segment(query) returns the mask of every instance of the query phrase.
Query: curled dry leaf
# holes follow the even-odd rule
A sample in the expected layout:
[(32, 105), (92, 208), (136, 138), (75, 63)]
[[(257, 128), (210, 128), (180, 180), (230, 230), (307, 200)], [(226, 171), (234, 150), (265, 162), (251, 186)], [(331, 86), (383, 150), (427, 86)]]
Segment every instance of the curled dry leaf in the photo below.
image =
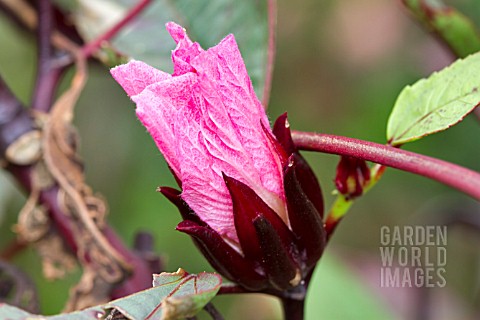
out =
[(77, 264), (74, 256), (66, 249), (62, 238), (54, 231), (51, 228), (48, 233), (39, 241), (35, 244), (35, 247), (42, 259), (42, 267), (45, 278), (51, 280), (64, 278), (67, 273), (72, 272)]
[(72, 271), (76, 265), (76, 258), (66, 249), (62, 238), (53, 230), (48, 214), (47, 209), (40, 203), (39, 198), (41, 190), (46, 190), (55, 184), (44, 164), (42, 160), (32, 166), (32, 190), (26, 203), (21, 210), (19, 214), (18, 222), (14, 229), (23, 241), (33, 244), (41, 258), (44, 276), (50, 280), (63, 278), (67, 273)]
[(94, 194), (85, 181), (82, 163), (76, 152), (76, 133), (71, 123), (76, 102), (83, 89), (87, 77), (86, 62), (77, 46), (65, 38), (56, 37), (55, 44), (72, 55), (75, 59), (76, 71), (70, 87), (59, 97), (48, 114), (32, 114), (39, 129), (27, 133), (12, 143), (8, 151), (8, 162), (17, 165), (31, 165), (31, 193), (20, 214), (16, 230), (23, 239), (35, 245), (42, 258), (45, 275), (49, 278), (63, 277), (67, 271), (72, 269), (76, 261), (65, 249), (61, 238), (52, 228), (47, 210), (41, 205), (46, 192), (51, 192), (54, 186), (58, 187), (57, 202), (62, 212), (68, 216), (69, 228), (76, 248), (77, 258), (84, 268), (84, 275), (79, 283), (71, 292), (72, 299), (67, 307), (71, 310), (96, 304), (100, 301), (106, 301), (113, 286), (122, 281), (131, 270), (130, 266), (105, 238), (101, 230), (105, 226), (104, 221), (107, 210), (106, 202), (100, 197)]
[(70, 291), (70, 297), (63, 311), (67, 312), (73, 310), (83, 309), (95, 305), (108, 302), (108, 298), (110, 295), (111, 287), (111, 283), (106, 280), (102, 277), (99, 277), (95, 269), (87, 266), (83, 271), (82, 277), (78, 284), (73, 287)]
[(101, 230), (106, 212), (106, 204), (102, 199), (94, 195), (91, 189), (85, 182), (82, 164), (76, 152), (76, 140), (72, 125), (73, 111), (79, 96), (83, 89), (87, 76), (86, 62), (78, 47), (65, 40), (61, 45), (75, 57), (76, 72), (72, 81), (70, 88), (63, 93), (54, 104), (49, 115), (44, 124), (42, 145), (44, 160), (49, 172), (59, 186), (59, 202), (63, 204), (62, 208), (75, 222), (72, 226), (73, 235), (78, 246), (77, 256), (84, 267), (84, 273), (79, 284), (72, 289), (71, 298), (66, 308), (67, 311), (89, 306), (102, 301), (106, 301), (113, 286), (125, 278), (130, 271), (130, 266), (123, 258), (109, 243), (102, 234)]

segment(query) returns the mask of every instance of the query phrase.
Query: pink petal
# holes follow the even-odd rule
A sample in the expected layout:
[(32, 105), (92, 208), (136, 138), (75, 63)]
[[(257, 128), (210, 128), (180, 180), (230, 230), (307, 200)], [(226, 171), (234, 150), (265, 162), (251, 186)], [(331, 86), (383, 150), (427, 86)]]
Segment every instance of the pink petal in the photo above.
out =
[(174, 66), (174, 71), (173, 76), (180, 75), (189, 72), (195, 72), (195, 69), (191, 65), (191, 60), (195, 58), (199, 54), (204, 51), (197, 42), (193, 43), (189, 38), (184, 28), (179, 25), (172, 22), (166, 24), (167, 30), (170, 34), (177, 44), (176, 49), (172, 51), (172, 59)]
[[(172, 52), (175, 73), (171, 76), (141, 62), (133, 61), (126, 65), (115, 68), (111, 71), (114, 77), (137, 104), (137, 115), (152, 136), (155, 142), (173, 171), (182, 182), (182, 197), (201, 218), (224, 237), (238, 243), (238, 239), (233, 220), (233, 210), (231, 197), (223, 179), (222, 172), (248, 185), (274, 210), (288, 223), (285, 211), (282, 165), (273, 145), (266, 133), (271, 134), (266, 114), (255, 94), (248, 74), (233, 36), (228, 36), (218, 45), (206, 51), (201, 48), (199, 44), (191, 41), (182, 27), (174, 23), (168, 23), (166, 27), (178, 45)], [(269, 128), (267, 133), (261, 127)]]
[(121, 65), (111, 69), (110, 71), (115, 80), (120, 84), (129, 96), (133, 96), (138, 94), (144, 90), (148, 85), (171, 78), (171, 75), (150, 66), (143, 62), (133, 60), (125, 64)]
[(199, 123), (200, 115), (195, 108), (191, 104), (190, 108), (184, 108), (177, 115), (177, 120), (175, 124), (175, 133), (178, 143), (178, 156), (181, 162), (182, 190), (182, 197), (201, 219), (206, 222), (209, 226), (224, 236), (238, 242), (233, 220), (232, 207), (231, 198), (225, 185), (222, 177), (213, 168), (214, 160), (205, 147), (205, 143)]
[(192, 44), (192, 42), (189, 38), (187, 34), (185, 29), (181, 26), (173, 22), (169, 22), (167, 23), (166, 24), (166, 28), (175, 42), (178, 44), (180, 42), (184, 42), (187, 46)]
[(196, 80), (196, 74), (188, 73), (178, 77), (172, 77), (167, 80), (152, 84), (144, 89), (142, 93), (132, 97), (137, 106), (136, 112), (139, 119), (147, 129), (170, 166), (178, 178), (182, 179), (179, 161), (176, 150), (177, 139), (174, 134), (174, 125), (177, 118), (177, 114), (180, 109), (186, 106), (191, 97), (192, 88)]
[(261, 121), (266, 128), (270, 128), (264, 109), (257, 98), (233, 35), (229, 35), (220, 44), (198, 55), (192, 62), (193, 67), (197, 70), (199, 92), (195, 91), (196, 99), (203, 112), (204, 125), (203, 132), (207, 141), (207, 147), (214, 157), (236, 168), (237, 172), (233, 173), (225, 171), (228, 175), (245, 183), (251, 187), (275, 210), (286, 220), (284, 213), (284, 196), (282, 172), (282, 168), (279, 157), (261, 127)]

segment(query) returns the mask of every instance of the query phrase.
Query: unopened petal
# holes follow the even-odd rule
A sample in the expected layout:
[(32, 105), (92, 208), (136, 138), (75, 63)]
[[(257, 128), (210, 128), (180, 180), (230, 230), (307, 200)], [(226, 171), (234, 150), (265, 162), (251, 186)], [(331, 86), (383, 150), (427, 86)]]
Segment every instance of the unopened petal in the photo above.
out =
[(126, 65), (112, 69), (112, 74), (137, 104), (137, 115), (149, 132), (175, 174), (181, 180), (183, 192), (181, 196), (202, 220), (226, 239), (238, 245), (238, 239), (233, 219), (232, 199), (223, 179), (223, 173), (247, 185), (288, 224), (283, 183), (282, 163), (274, 143), (266, 114), (255, 93), (234, 37), (229, 35), (218, 45), (206, 51), (197, 43), (191, 41), (183, 28), (175, 23), (169, 23), (165, 26), (178, 46), (172, 52), (174, 71), (172, 77), (143, 63), (134, 61)]
[(192, 42), (189, 38), (187, 34), (185, 29), (181, 26), (177, 24), (174, 22), (169, 22), (165, 25), (167, 30), (173, 39), (177, 44), (184, 41), (187, 44), (192, 44)]
[(223, 236), (234, 241), (238, 241), (233, 221), (231, 198), (224, 184), (222, 177), (214, 171), (214, 161), (206, 148), (199, 123), (200, 119), (200, 115), (196, 113), (194, 108), (183, 108), (179, 114), (175, 123), (175, 136), (177, 137), (178, 149), (178, 157), (181, 162), (182, 191), (182, 197), (197, 215), (213, 229)]
[[(191, 63), (198, 75), (198, 83), (199, 91), (195, 91), (202, 110), (205, 123), (204, 133), (209, 144), (209, 148), (214, 156), (220, 158), (219, 153), (223, 153), (222, 160), (237, 167), (237, 174), (226, 173), (250, 186), (275, 210), (281, 215), (284, 207), (284, 195), (282, 177), (282, 166), (279, 157), (270, 141), (266, 136), (262, 126), (269, 128), (268, 120), (264, 110), (254, 91), (249, 77), (234, 37), (230, 34), (220, 44), (199, 54)], [(219, 141), (232, 150), (222, 150), (222, 146)]]
[(174, 132), (174, 126), (179, 110), (185, 106), (191, 98), (191, 94), (193, 86), (196, 80), (196, 74), (189, 73), (178, 77), (172, 77), (167, 80), (150, 85), (140, 94), (132, 97), (132, 99), (137, 105), (136, 113), (140, 120), (147, 129), (168, 163), (179, 179), (182, 179), (180, 168), (181, 164), (177, 155), (176, 147), (177, 141)]
[(191, 65), (191, 61), (199, 54), (204, 51), (199, 44), (190, 40), (187, 34), (185, 29), (179, 25), (172, 22), (166, 24), (167, 30), (177, 44), (177, 47), (172, 52), (172, 59), (174, 66), (174, 71), (173, 76), (181, 75), (188, 72), (195, 72), (195, 68)]
[(171, 75), (150, 66), (143, 62), (133, 60), (125, 64), (121, 65), (111, 69), (110, 71), (115, 80), (119, 83), (130, 97), (140, 93), (148, 86), (154, 83), (169, 79)]

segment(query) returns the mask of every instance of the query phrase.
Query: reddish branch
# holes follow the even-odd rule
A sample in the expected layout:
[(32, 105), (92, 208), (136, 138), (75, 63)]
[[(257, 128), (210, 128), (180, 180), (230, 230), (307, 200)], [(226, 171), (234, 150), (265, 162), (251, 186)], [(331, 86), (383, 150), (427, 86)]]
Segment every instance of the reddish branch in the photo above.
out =
[[(58, 58), (60, 52), (55, 52), (51, 44), (52, 36), (54, 32), (52, 5), (49, 0), (39, 0), (37, 4), (38, 20), (37, 37), (38, 41), (38, 67), (37, 78), (32, 101), (32, 108), (46, 113), (51, 107), (61, 75), (71, 60)], [(35, 123), (29, 112), (10, 91), (0, 76), (0, 159), (5, 157), (5, 152), (11, 143), (24, 134), (35, 128)], [(133, 272), (129, 278), (117, 285), (111, 294), (111, 299), (123, 296), (151, 287), (151, 274), (161, 270), (151, 270), (150, 263), (128, 249), (112, 229), (107, 226), (101, 230), (108, 242), (132, 267)], [(72, 235), (75, 228), (75, 223), (59, 206), (57, 194), (59, 190), (58, 185), (46, 190), (42, 191), (40, 195), (40, 201), (48, 210), (51, 221), (69, 249), (75, 254), (79, 254), (77, 240)], [(105, 41), (111, 38), (127, 23), (140, 13), (151, 1), (143, 0), (132, 9), (122, 21), (92, 43), (86, 45), (82, 51), (87, 57), (91, 54)], [(6, 168), (16, 179), (22, 188), (27, 192), (31, 192), (33, 166), (22, 166), (7, 164)], [(85, 262), (90, 259), (81, 259)], [(83, 255), (88, 256), (86, 251)]]
[[(4, 152), (10, 143), (16, 140), (15, 138), (34, 127), (33, 121), (28, 112), (13, 96), (0, 78), (0, 149), (4, 157)], [(112, 294), (112, 298), (122, 296), (142, 290), (151, 286), (151, 272), (148, 262), (144, 260), (126, 248), (120, 239), (111, 228), (107, 226), (102, 231), (105, 237), (113, 248), (127, 261), (131, 264), (134, 271), (130, 278), (118, 286)], [(61, 210), (57, 200), (58, 187), (57, 186), (41, 192), (40, 201), (48, 210), (52, 222), (67, 246), (76, 255), (78, 246), (72, 232), (75, 228), (75, 221), (71, 220), (66, 213)], [(7, 165), (6, 169), (12, 174), (23, 189), (29, 194), (31, 190), (32, 166), (27, 166)]]
[(87, 57), (91, 56), (102, 44), (104, 42), (109, 40), (116, 35), (129, 23), (141, 13), (153, 0), (140, 0), (138, 4), (131, 8), (122, 20), (121, 20), (106, 32), (91, 42), (85, 45), (82, 49), (83, 55)]
[(392, 147), (370, 142), (346, 137), (297, 131), (293, 131), (292, 136), (297, 147), (303, 150), (313, 151), (354, 157), (427, 177), (445, 184), (469, 195), (480, 201), (480, 173), (448, 162), (422, 155)]

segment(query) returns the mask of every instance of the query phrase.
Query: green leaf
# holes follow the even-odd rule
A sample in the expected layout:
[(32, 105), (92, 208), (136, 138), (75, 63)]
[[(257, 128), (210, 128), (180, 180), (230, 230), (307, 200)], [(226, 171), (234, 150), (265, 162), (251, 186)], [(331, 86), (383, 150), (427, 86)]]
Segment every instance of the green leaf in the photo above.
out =
[(420, 80), (413, 85), (405, 87), (398, 97), (388, 121), (387, 128), (387, 139), (394, 146), (399, 145), (419, 139), (427, 135), (447, 129), (460, 121), (480, 103), (480, 52), (462, 60), (458, 60), (448, 67), (438, 72), (433, 73), (429, 78)]
[(175, 273), (163, 273), (159, 275), (154, 275), (154, 288), (143, 291), (142, 294), (136, 294), (110, 302), (105, 307), (108, 309), (116, 309), (130, 319), (180, 319), (193, 316), (205, 306), (216, 294), (220, 288), (221, 282), (221, 277), (215, 274), (209, 273), (202, 273), (198, 275), (191, 275), (180, 269)]
[(463, 58), (470, 54), (480, 51), (480, 34), (475, 26), (469, 18), (454, 8), (447, 6), (438, 0), (403, 0), (404, 4), (413, 14), (420, 21), (430, 30), (434, 31), (452, 50), (457, 56)]
[(119, 312), (129, 319), (135, 320), (152, 319), (170, 320), (191, 317), (200, 311), (217, 293), (220, 288), (222, 280), (219, 275), (211, 273), (201, 273), (197, 275), (186, 273), (183, 269), (179, 269), (176, 273), (163, 273), (158, 275), (154, 275), (153, 288), (142, 291), (110, 302), (106, 304), (67, 314), (63, 314), (54, 316), (47, 316), (33, 315), (15, 307), (4, 304), (0, 304), (0, 319), (18, 320), (35, 319), (62, 320), (98, 320), (101, 316), (105, 316), (114, 311)]
[[(149, 8), (130, 25), (120, 32), (113, 42), (114, 47), (123, 53), (137, 60), (141, 60), (165, 71), (172, 71), (171, 52), (175, 47), (175, 43), (165, 29), (165, 22), (172, 21), (181, 24), (187, 31), (192, 40), (198, 42), (205, 49), (215, 45), (229, 33), (234, 33), (257, 95), (261, 98), (266, 72), (267, 41), (268, 37), (267, 8), (265, 1), (248, 0), (244, 1), (230, 0), (178, 0), (174, 1), (166, 0), (153, 1)], [(137, 0), (108, 1), (84, 0), (78, 0), (78, 10), (75, 11), (76, 23), (86, 41), (95, 38), (107, 29), (136, 4)]]

